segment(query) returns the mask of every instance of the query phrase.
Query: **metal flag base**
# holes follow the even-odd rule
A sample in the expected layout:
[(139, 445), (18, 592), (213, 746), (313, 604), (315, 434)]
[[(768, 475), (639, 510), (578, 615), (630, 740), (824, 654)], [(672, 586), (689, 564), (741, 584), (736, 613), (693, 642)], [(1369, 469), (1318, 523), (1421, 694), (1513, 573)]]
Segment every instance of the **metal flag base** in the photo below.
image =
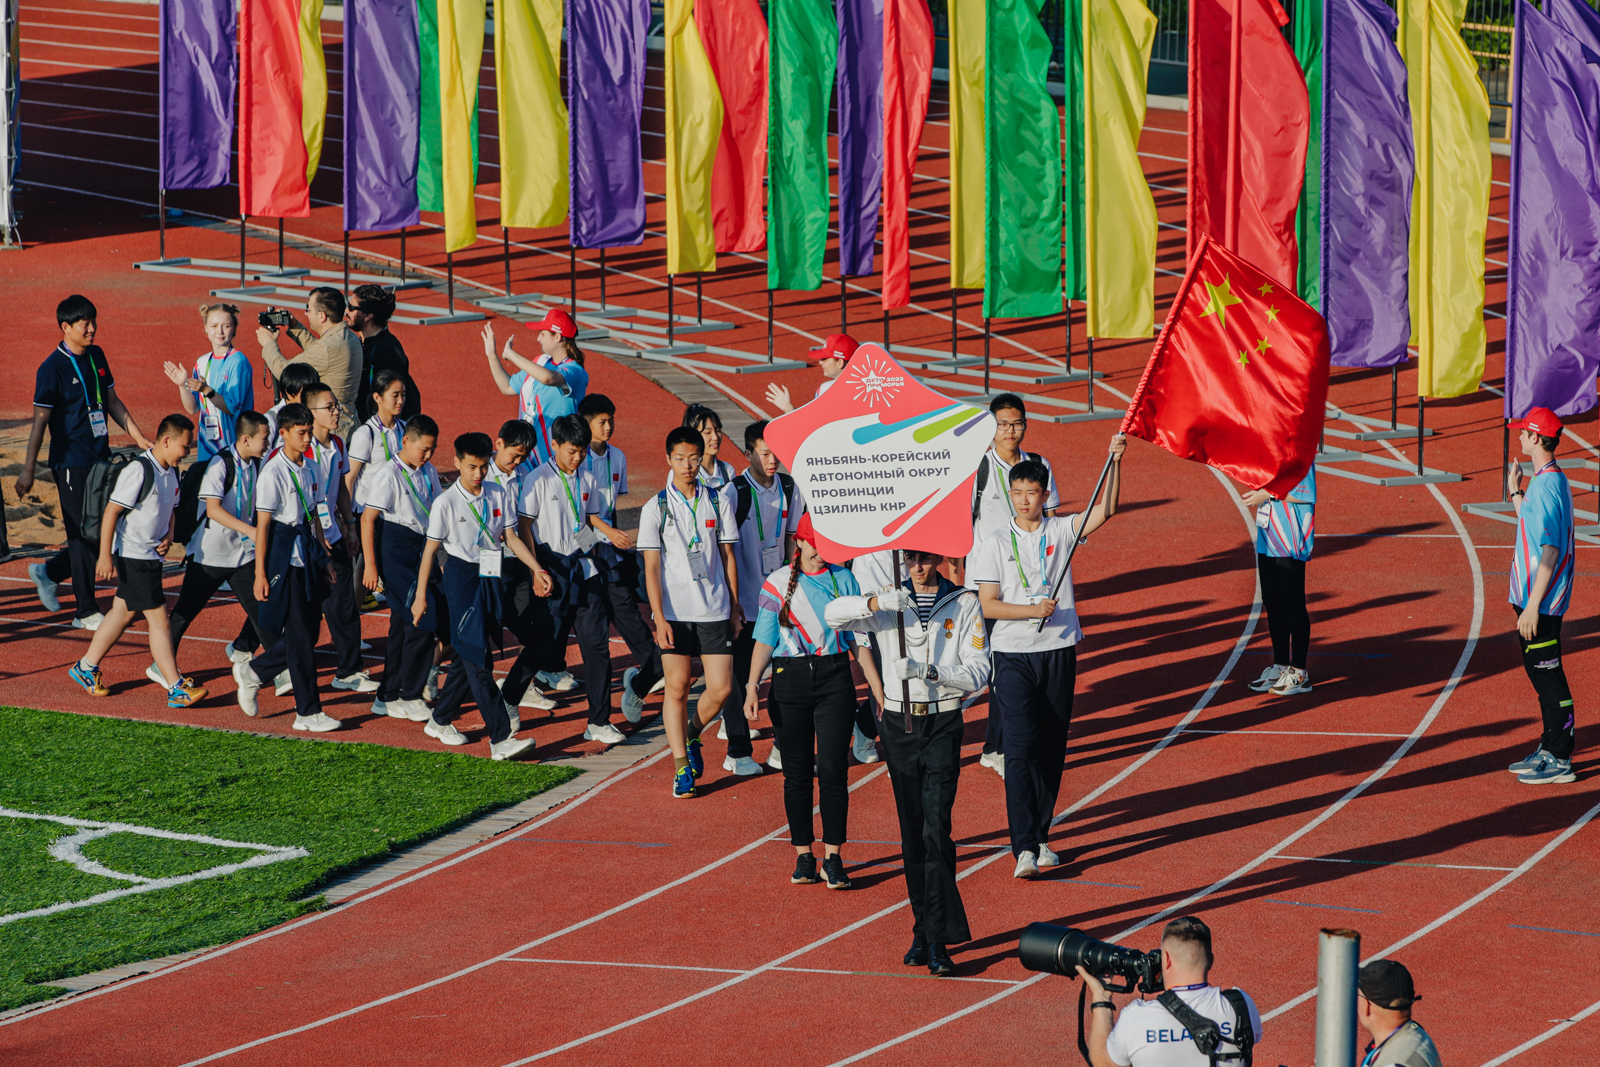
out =
[[(1434, 432), (1421, 426), (1423, 409), (1420, 397), (1418, 402), (1419, 426), (1407, 428), (1394, 424), (1388, 430), (1352, 432), (1329, 428), (1324, 430), (1325, 435), (1344, 439), (1369, 441), (1405, 438), (1416, 441), (1419, 457), (1413, 462), (1382, 454), (1347, 451), (1318, 453), (1317, 459), (1318, 469), (1330, 475), (1384, 487), (1394, 487), (1463, 481), (1461, 474), (1428, 467), (1423, 462), (1423, 439)], [(1353, 421), (1358, 425), (1382, 425), (1382, 421), (1349, 414), (1330, 404), (1326, 406), (1326, 418)], [(1406, 474), (1373, 474), (1343, 469), (1340, 463), (1364, 463)]]

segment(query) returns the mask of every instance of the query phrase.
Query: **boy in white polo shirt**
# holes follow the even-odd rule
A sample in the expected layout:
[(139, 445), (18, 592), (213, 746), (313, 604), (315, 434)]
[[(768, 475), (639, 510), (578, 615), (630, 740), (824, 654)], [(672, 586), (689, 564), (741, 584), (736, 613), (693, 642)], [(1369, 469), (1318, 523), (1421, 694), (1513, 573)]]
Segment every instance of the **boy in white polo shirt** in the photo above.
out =
[(179, 491), (176, 465), (189, 453), (194, 437), (194, 423), (184, 415), (172, 414), (160, 423), (153, 447), (123, 467), (106, 506), (101, 525), (96, 578), (101, 581), (118, 580), (113, 607), (95, 631), (87, 654), (69, 669), (69, 676), (94, 697), (110, 695), (103, 683), (99, 663), (136, 617), (142, 614), (148, 625), (150, 649), (166, 690), (168, 707), (187, 707), (206, 697), (207, 691), (177, 672), (162, 581), (163, 559), (172, 542), (174, 513)]
[[(501, 606), (503, 626), (516, 636), (523, 650), (547, 647), (554, 634), (547, 633), (549, 614), (541, 598), (548, 596), (551, 589), (550, 577), (541, 567), (530, 573), (508, 547), (502, 551)], [(532, 425), (520, 419), (512, 419), (503, 423), (494, 442), (495, 453), (485, 475), (485, 481), (501, 486), (515, 510), (519, 506), (523, 485), (536, 465), (528, 461), (536, 446), (537, 438)], [(530, 683), (525, 689), (519, 705), (553, 713), (556, 703), (542, 694), (537, 686)], [(511, 704), (512, 732), (520, 730), (520, 715)], [(518, 524), (514, 519), (511, 531), (532, 550), (532, 544), (522, 536)]]
[[(640, 513), (639, 547), (666, 680), (663, 720), (674, 757), (673, 797), (688, 798), (696, 795), (694, 783), (704, 772), (699, 733), (722, 710), (732, 686), (732, 649), (743, 620), (734, 550), (738, 534), (732, 502), (726, 494), (699, 482), (704, 445), (700, 431), (683, 425), (670, 431), (665, 442), (671, 473), (670, 485), (645, 504)], [(687, 715), (692, 656), (701, 658), (705, 686), (694, 716)]]
[(1102, 502), (1071, 518), (1044, 517), (1050, 475), (1041, 462), (1021, 460), (1009, 471), (1010, 497), (1017, 516), (973, 552), (968, 579), (976, 584), (985, 617), (996, 620), (992, 636), (991, 702), (1001, 713), (1007, 808), (1012, 852), (1016, 858), (1015, 878), (1035, 878), (1039, 868), (1060, 864), (1047, 841), (1064, 766), (1075, 679), (1075, 646), (1082, 637), (1066, 558), (1074, 537), (1085, 538), (1115, 514), (1120, 492), (1120, 460), (1127, 444), (1119, 433), (1110, 444), (1112, 462)]
[(459, 477), (454, 485), (435, 499), (429, 513), (427, 539), (410, 607), (413, 624), (419, 624), (428, 609), (428, 588), (439, 548), (444, 547), (443, 579), (450, 640), (456, 652), (441, 692), (440, 702), (425, 731), (447, 744), (464, 744), (467, 740), (450, 722), (469, 691), (488, 729), (492, 759), (509, 760), (533, 747), (533, 740), (514, 737), (507, 705), (493, 682), (492, 649), (501, 643), (502, 544), (530, 570), (537, 567), (534, 555), (512, 529), (514, 505), (501, 485), (484, 481), (495, 450), (484, 433), (469, 433), (456, 438), (455, 447)]
[(306, 458), (316, 466), (320, 484), (326, 487), (329, 506), (324, 528), (336, 577), (322, 610), (337, 658), (332, 688), (362, 692), (375, 692), (380, 686), (362, 667), (361, 650), (362, 642), (355, 574), (354, 545), (347, 533), (355, 530), (350, 494), (344, 477), (350, 470), (346, 443), (335, 433), (342, 411), (330, 387), (321, 381), (303, 391), (303, 401), (314, 417), (313, 436)]

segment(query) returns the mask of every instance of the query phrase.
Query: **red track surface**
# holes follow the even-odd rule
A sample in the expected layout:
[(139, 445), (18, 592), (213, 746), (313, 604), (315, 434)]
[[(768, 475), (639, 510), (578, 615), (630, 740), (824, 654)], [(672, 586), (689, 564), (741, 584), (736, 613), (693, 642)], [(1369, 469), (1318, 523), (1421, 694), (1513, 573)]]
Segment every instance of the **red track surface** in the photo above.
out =
[[(575, 1063), (655, 1062), (665, 1049), (714, 1065), (786, 1055), (806, 1063), (1000, 1063), (1071, 1056), (1074, 989), (1060, 979), (1033, 980), (1015, 961), (1014, 938), (1029, 920), (1062, 920), (1145, 947), (1166, 914), (1198, 912), (1218, 931), (1218, 980), (1248, 987), (1269, 1018), (1260, 1063), (1311, 1062), (1316, 928), (1354, 925), (1369, 956), (1388, 949), (1409, 965), (1426, 997), (1418, 1012), (1452, 1065), (1497, 1063), (1541, 1035), (1516, 1064), (1600, 1062), (1600, 1018), (1561, 1027), (1600, 1001), (1587, 938), (1600, 933), (1591, 896), (1600, 873), (1590, 680), (1595, 681), (1591, 548), (1582, 545), (1567, 655), (1580, 713), (1580, 783), (1540, 790), (1518, 786), (1501, 768), (1527, 748), (1537, 716), (1502, 606), (1511, 527), (1460, 514), (1461, 503), (1498, 498), (1499, 399), (1488, 392), (1429, 405), (1429, 464), (1469, 475), (1463, 484), (1386, 490), (1324, 475), (1312, 580), (1314, 695), (1278, 702), (1243, 686), (1269, 660), (1254, 614), (1250, 527), (1212, 472), (1137, 445), (1127, 464), (1124, 515), (1083, 552), (1077, 576), (1087, 632), (1057, 847), (1065, 867), (1033, 884), (1008, 877), (1001, 782), (976, 765), (982, 703), (969, 712), (968, 770), (954, 814), (975, 941), (957, 952), (961, 980), (935, 982), (898, 966), (908, 934), (891, 796), (879, 772), (855, 768), (848, 857), (858, 888), (847, 895), (790, 887), (777, 776), (745, 781), (722, 774), (712, 741), (705, 797), (688, 806), (669, 803), (664, 766), (649, 762), (530, 826), (342, 905), (142, 980), (129, 981), (0, 1026), (7, 1064), (429, 1063), (494, 1067), (547, 1053)], [(126, 262), (156, 255), (150, 221), (129, 204), (36, 189), (24, 200), (31, 250), (0, 259), (14, 316), (1, 342), (5, 418), (25, 415), (32, 369), (54, 340), (48, 308), (66, 290), (87, 291), (102, 306), (102, 338), (131, 409), (147, 423), (172, 405), (160, 359), (190, 351), (201, 280), (129, 272)], [(217, 693), (202, 709), (172, 714), (139, 679), (145, 659), (131, 642), (107, 663), (116, 696), (89, 704), (62, 677), (86, 637), (42, 615), (17, 563), (0, 568), (4, 703), (281, 731), (288, 701), (251, 723), (236, 712), (220, 658), (194, 646), (185, 655)], [(42, 84), (51, 80), (153, 88), (154, 77), (133, 73), (69, 74), (47, 23), (71, 22), (81, 40), (150, 50), (149, 38), (119, 44), (108, 29), (153, 33), (151, 8), (66, 0), (24, 9), (25, 122), (150, 138), (154, 122), (37, 105), (43, 100), (98, 107), (111, 95)], [(511, 409), (486, 380), (473, 326), (410, 329), (405, 336), (425, 397), (447, 435), (496, 425)], [(648, 488), (658, 442), (678, 405), (619, 361), (593, 356), (594, 382), (623, 408), (618, 437)], [(1052, 455), (1068, 496), (1087, 493), (1109, 425), (1034, 426), (1029, 446)], [(150, 177), (25, 156), (32, 180), (151, 203)], [(742, 262), (707, 282), (707, 297), (750, 312), (737, 346), (764, 346), (762, 277)], [(838, 302), (825, 293), (781, 297), (780, 355), (835, 327)], [(27, 149), (153, 165), (152, 144), (119, 144), (28, 126)], [(607, 262), (639, 273), (608, 288), (611, 301), (660, 308), (661, 240)], [(1351, 413), (1378, 414), (1388, 406), (1385, 375), (1339, 373), (1329, 399)], [(1131, 390), (1147, 346), (1103, 346), (1104, 404)], [(412, 725), (359, 719), (351, 697), (329, 707), (357, 724), (337, 740), (418, 744)], [(237, 239), (193, 228), (169, 232), (169, 254), (230, 257)], [(527, 252), (514, 262), (518, 291), (564, 285), (564, 263)], [(1181, 115), (1152, 111), (1146, 153), (1182, 158)], [(897, 316), (894, 341), (936, 347), (949, 337), (947, 319)], [(580, 714), (537, 727), (541, 754), (572, 749)], [(917, 268), (915, 293), (936, 311), (948, 307), (938, 261)], [(1018, 327), (1013, 339), (1059, 356), (1060, 321)], [(193, 636), (227, 639), (238, 609), (220, 606), (198, 620)], [(322, 208), (292, 231), (336, 241), (337, 209)], [(942, 176), (944, 127), (931, 126), (921, 173)], [(941, 257), (943, 221), (923, 218), (917, 249)], [(490, 252), (457, 266), (494, 285), (501, 263)], [(946, 187), (923, 181), (915, 206), (943, 214)], [(1153, 181), (1181, 187), (1182, 163), (1150, 158)], [(227, 215), (224, 194), (189, 194), (183, 205)], [(1164, 219), (1182, 224), (1182, 193), (1159, 193)], [(1163, 238), (1163, 267), (1178, 268), (1181, 233)], [(768, 379), (724, 378), (753, 399)], [(1491, 223), (1491, 258), (1503, 254), (1504, 226)], [(1488, 381), (1498, 385), (1498, 342), (1492, 342)], [(1574, 430), (1594, 441), (1592, 416)]]

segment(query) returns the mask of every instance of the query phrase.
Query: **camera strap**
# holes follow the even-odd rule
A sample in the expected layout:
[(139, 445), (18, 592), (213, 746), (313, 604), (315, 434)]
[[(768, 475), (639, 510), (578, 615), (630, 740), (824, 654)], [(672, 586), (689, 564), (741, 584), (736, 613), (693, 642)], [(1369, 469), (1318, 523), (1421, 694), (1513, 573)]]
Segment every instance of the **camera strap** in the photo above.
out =
[[(1224, 1061), (1238, 1064), (1242, 1067), (1251, 1067), (1254, 1035), (1243, 995), (1237, 989), (1222, 990), (1222, 995), (1232, 1007), (1235, 1015), (1234, 1038), (1223, 1038), (1216, 1022), (1200, 1014), (1170, 990), (1161, 993), (1156, 1001), (1186, 1029), (1200, 1052), (1208, 1057), (1212, 1067)], [(1237, 1053), (1224, 1053), (1218, 1050), (1223, 1043), (1237, 1048)]]

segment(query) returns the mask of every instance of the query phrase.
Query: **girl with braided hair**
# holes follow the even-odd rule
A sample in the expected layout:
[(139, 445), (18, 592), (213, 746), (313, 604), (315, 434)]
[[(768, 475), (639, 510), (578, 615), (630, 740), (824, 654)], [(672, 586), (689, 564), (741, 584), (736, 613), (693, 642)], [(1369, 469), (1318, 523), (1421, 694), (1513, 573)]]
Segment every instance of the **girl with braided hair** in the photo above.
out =
[[(744, 709), (747, 719), (757, 718), (760, 680), (770, 662), (773, 675), (766, 706), (783, 756), (784, 806), (798, 862), (790, 882), (811, 885), (823, 880), (832, 890), (852, 887), (839, 852), (847, 836), (849, 750), (855, 720), (856, 688), (850, 661), (855, 658), (875, 697), (882, 703), (881, 681), (871, 656), (857, 656), (854, 632), (830, 628), (823, 619), (827, 605), (840, 596), (859, 596), (859, 587), (850, 570), (824, 562), (816, 547), (816, 536), (808, 513), (795, 531), (796, 550), (790, 563), (769, 576), (762, 587)], [(812, 785), (814, 767), (822, 819), (824, 855), (821, 876), (813, 850)]]

